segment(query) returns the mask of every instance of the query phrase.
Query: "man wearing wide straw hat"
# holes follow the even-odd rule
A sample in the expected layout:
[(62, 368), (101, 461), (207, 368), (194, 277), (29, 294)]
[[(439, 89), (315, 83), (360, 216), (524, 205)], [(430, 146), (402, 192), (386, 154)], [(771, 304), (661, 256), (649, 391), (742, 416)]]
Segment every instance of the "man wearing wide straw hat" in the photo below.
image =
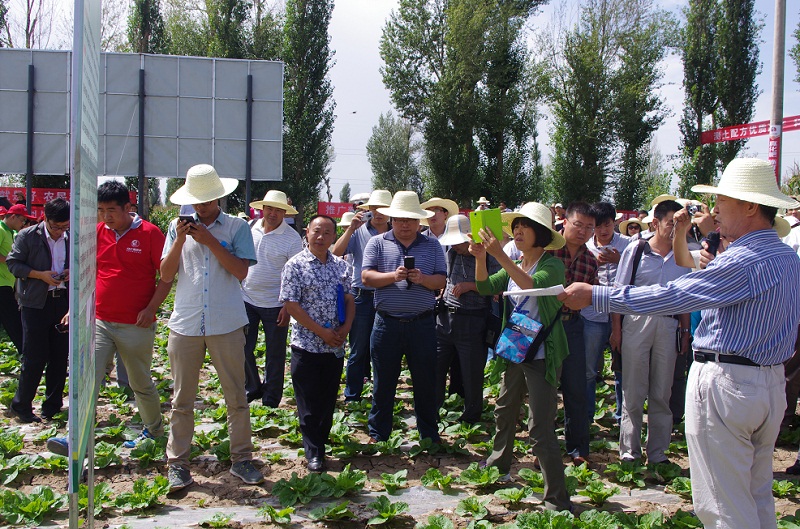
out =
[(705, 268), (662, 286), (611, 288), (572, 284), (560, 298), (575, 309), (592, 304), (600, 311), (630, 314), (635, 313), (672, 314), (702, 310), (702, 319), (694, 335), (694, 362), (690, 370), (686, 406), (686, 435), (688, 444), (695, 512), (707, 528), (776, 528), (776, 522), (772, 492), (772, 454), (786, 404), (783, 362), (792, 355), (800, 316), (800, 257), (781, 241), (772, 228), (777, 208), (797, 208), (799, 203), (779, 192), (771, 164), (758, 159), (736, 159), (727, 166), (718, 186), (694, 185), (693, 192), (717, 194), (715, 210), (721, 235), (731, 244)]
[[(242, 283), (241, 288), (248, 319), (248, 329), (244, 348), (247, 401), (261, 399), (265, 406), (278, 407), (282, 398), (286, 357), (286, 345), (290, 316), (279, 299), (282, 271), (287, 261), (302, 250), (302, 241), (299, 235), (286, 221), (286, 216), (299, 213), (289, 204), (284, 191), (269, 190), (263, 200), (251, 202), (250, 207), (263, 212), (263, 218), (251, 223), (251, 231), (256, 253), (257, 263), (249, 268), (246, 279)], [(265, 340), (265, 375), (262, 383), (254, 353), (258, 336), (259, 322), (263, 325)]]
[(374, 296), (374, 289), (363, 284), (361, 277), (361, 269), (364, 249), (371, 238), (377, 235), (385, 233), (389, 230), (389, 218), (377, 210), (390, 205), (393, 195), (387, 190), (373, 190), (367, 202), (357, 206), (359, 210), (351, 220), (349, 226), (335, 244), (332, 253), (338, 257), (351, 256), (354, 269), (352, 285), (355, 302), (355, 317), (349, 334), (350, 351), (346, 366), (346, 381), (344, 393), (345, 401), (360, 401), (365, 379), (370, 375), (370, 337), (375, 319)]
[(439, 239), (444, 235), (447, 219), (459, 213), (458, 205), (452, 200), (435, 197), (419, 205), (421, 208), (435, 213), (431, 218), (421, 220), (421, 225), (429, 227), (421, 232), (426, 235)]
[(163, 281), (171, 281), (178, 276), (173, 312), (168, 323), (170, 331), (167, 349), (174, 381), (174, 394), (172, 402), (171, 428), (167, 448), (169, 482), (171, 491), (181, 490), (194, 482), (188, 468), (194, 429), (194, 403), (196, 398), (200, 371), (207, 350), (219, 378), (226, 404), (232, 466), (230, 472), (248, 484), (263, 482), (263, 476), (252, 464), (252, 444), (249, 408), (246, 401), (244, 363), (244, 327), (248, 322), (239, 283), (246, 278), (249, 268), (256, 260), (252, 236), (245, 220), (221, 212), (218, 200), (234, 191), (239, 181), (229, 178), (220, 178), (213, 166), (202, 164), (189, 168), (185, 184), (170, 197), (171, 202), (180, 205), (191, 204), (196, 213), (189, 219), (173, 219), (169, 225), (160, 270)]
[(392, 218), (392, 230), (369, 240), (364, 251), (361, 274), (364, 285), (375, 289), (375, 305), (377, 312), (371, 338), (374, 379), (373, 402), (368, 424), (370, 438), (375, 441), (386, 441), (391, 435), (396, 389), (403, 356), (406, 358), (413, 382), (415, 412), (420, 439), (429, 438), (436, 443), (440, 442), (435, 394), (436, 368), (436, 334), (434, 317), (435, 291), (444, 288), (446, 281), (446, 267), (442, 250), (438, 240), (418, 234), (420, 219), (429, 218), (432, 213), (421, 208), (417, 194), (411, 191), (398, 191), (393, 198), (389, 208), (379, 208), (379, 212)]

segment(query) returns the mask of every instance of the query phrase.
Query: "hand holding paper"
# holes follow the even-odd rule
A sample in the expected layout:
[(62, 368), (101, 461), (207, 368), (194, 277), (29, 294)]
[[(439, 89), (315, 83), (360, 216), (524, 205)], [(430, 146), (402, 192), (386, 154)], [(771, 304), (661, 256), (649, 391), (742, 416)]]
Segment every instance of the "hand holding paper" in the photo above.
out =
[(503, 296), (529, 296), (533, 297), (552, 296), (558, 296), (564, 293), (566, 289), (561, 285), (556, 285), (551, 287), (527, 289), (523, 290), (507, 291), (503, 292)]

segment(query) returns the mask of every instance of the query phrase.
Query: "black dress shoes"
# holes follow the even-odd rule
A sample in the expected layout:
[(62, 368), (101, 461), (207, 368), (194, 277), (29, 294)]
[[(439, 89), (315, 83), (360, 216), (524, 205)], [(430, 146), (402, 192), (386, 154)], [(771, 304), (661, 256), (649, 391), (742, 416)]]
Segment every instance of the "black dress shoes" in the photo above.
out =
[(41, 418), (31, 411), (21, 411), (17, 410), (12, 407), (9, 407), (9, 414), (16, 417), (22, 423), (41, 423)]
[(325, 467), (324, 458), (314, 457), (307, 461), (307, 469), (311, 472), (317, 472), (317, 473), (325, 471)]

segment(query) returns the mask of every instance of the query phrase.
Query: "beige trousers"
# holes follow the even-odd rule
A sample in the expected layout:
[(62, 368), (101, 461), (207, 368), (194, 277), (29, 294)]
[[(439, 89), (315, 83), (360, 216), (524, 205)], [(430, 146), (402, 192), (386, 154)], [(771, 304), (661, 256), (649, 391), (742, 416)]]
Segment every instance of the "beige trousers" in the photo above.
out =
[(197, 394), (200, 372), (207, 348), (213, 366), (218, 375), (227, 409), (227, 421), (230, 441), (231, 462), (235, 463), (252, 459), (253, 447), (249, 408), (246, 398), (244, 364), (244, 344), (245, 338), (243, 327), (227, 334), (208, 336), (186, 336), (170, 331), (167, 349), (174, 381), (174, 392), (167, 455), (169, 464), (188, 465), (194, 428), (194, 405)]
[(695, 361), (690, 368), (686, 402), (686, 435), (689, 452), (694, 510), (706, 529), (773, 529), (777, 527), (772, 489), (773, 473), (773, 451), (786, 404), (784, 366), (754, 367), (710, 362), (702, 363)]

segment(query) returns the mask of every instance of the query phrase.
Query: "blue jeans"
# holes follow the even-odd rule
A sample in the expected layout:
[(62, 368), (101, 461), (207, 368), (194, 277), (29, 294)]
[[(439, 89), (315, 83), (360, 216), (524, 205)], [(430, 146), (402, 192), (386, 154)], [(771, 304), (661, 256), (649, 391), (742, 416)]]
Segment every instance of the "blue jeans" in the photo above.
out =
[(577, 315), (570, 320), (562, 322), (568, 340), (569, 354), (562, 363), (561, 380), (561, 385), (565, 414), (565, 437), (567, 453), (573, 458), (579, 456), (586, 457), (589, 452), (589, 426), (586, 402), (586, 354), (584, 340), (583, 318)]
[[(244, 351), (245, 359), (245, 386), (247, 394), (248, 402), (260, 398), (265, 406), (278, 407), (281, 401), (283, 390), (287, 345), (288, 327), (279, 327), (276, 322), (282, 307), (268, 308), (257, 307), (244, 302), (249, 322)], [(263, 325), (265, 338), (265, 373), (263, 383), (261, 382), (259, 372), (254, 353), (259, 331), (259, 321)]]
[(611, 331), (611, 324), (609, 321), (605, 322), (595, 322), (582, 317), (584, 325), (584, 336), (586, 360), (586, 399), (589, 425), (594, 421), (596, 394), (596, 379), (598, 372), (598, 365), (607, 346)]
[(374, 297), (374, 290), (360, 289), (355, 298), (355, 317), (349, 334), (350, 346), (350, 351), (346, 367), (346, 383), (344, 393), (345, 401), (360, 401), (364, 385), (364, 378), (370, 375), (370, 338), (375, 320)]
[(379, 441), (386, 441), (391, 434), (393, 422), (393, 409), (403, 356), (405, 356), (411, 375), (413, 386), (414, 407), (420, 439), (430, 438), (435, 442), (441, 442), (438, 430), (438, 411), (436, 407), (436, 366), (437, 362), (435, 321), (433, 315), (412, 321), (403, 321), (378, 314), (375, 319), (375, 323), (371, 337), (371, 349), (374, 372), (373, 402), (368, 421), (369, 436)]

